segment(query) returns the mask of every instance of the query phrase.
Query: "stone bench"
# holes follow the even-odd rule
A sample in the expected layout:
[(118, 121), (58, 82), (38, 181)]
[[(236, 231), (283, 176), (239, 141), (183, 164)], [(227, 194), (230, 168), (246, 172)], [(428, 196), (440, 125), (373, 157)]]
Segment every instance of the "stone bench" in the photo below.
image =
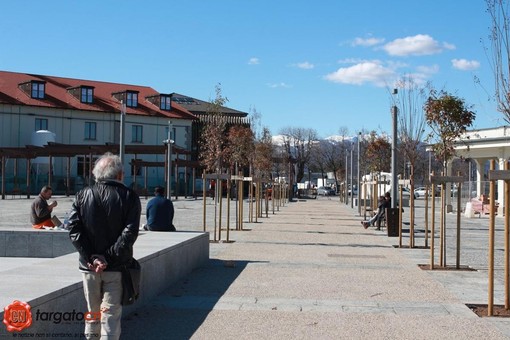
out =
[(30, 229), (26, 230), (0, 230), (0, 257), (24, 257), (47, 258), (52, 258), (75, 252), (75, 250), (69, 239), (68, 232), (64, 230), (41, 230)]
[[(78, 254), (76, 252), (52, 258), (5, 257), (0, 259), (3, 265), (0, 269), (0, 305), (2, 309), (0, 317), (3, 321), (3, 308), (16, 300), (27, 302), (31, 307), (32, 325), (21, 332), (33, 337), (60, 338), (56, 335), (79, 336), (83, 331), (84, 324), (83, 319), (86, 309), (81, 280), (81, 274), (78, 270)], [(191, 271), (206, 264), (209, 258), (209, 233), (191, 232), (141, 232), (134, 248), (134, 255), (142, 265), (142, 277), (140, 298), (135, 304), (124, 308), (123, 315), (127, 316), (139, 306), (149, 301), (167, 289), (172, 284), (188, 275)], [(66, 232), (49, 232), (41, 231), (39, 236), (41, 241), (51, 236), (57, 244), (61, 235), (68, 237)], [(5, 232), (6, 242), (12, 238), (34, 237), (32, 232), (21, 232), (29, 235), (17, 236)], [(0, 325), (0, 339), (6, 336), (12, 337), (4, 325)]]

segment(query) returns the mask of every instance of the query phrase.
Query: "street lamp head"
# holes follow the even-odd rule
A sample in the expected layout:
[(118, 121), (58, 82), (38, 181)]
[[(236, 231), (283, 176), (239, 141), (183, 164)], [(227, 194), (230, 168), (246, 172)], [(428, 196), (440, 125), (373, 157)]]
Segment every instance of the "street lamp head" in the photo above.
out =
[(170, 139), (171, 140), (167, 139), (165, 140), (163, 140), (164, 145), (165, 144), (170, 144), (168, 143), (173, 144), (176, 142), (174, 140)]

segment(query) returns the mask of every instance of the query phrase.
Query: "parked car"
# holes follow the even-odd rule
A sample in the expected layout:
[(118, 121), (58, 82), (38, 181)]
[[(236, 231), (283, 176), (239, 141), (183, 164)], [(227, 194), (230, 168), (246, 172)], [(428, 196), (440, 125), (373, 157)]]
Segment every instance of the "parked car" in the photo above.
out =
[(331, 196), (336, 194), (334, 190), (332, 188), (328, 187), (327, 187), (322, 186), (317, 188), (317, 195), (326, 196)]
[[(411, 194), (410, 189), (406, 188), (402, 188), (402, 195), (404, 199), (410, 199)], [(417, 198), (416, 194), (413, 194), (413, 197), (416, 199)]]
[[(415, 198), (425, 197), (425, 196), (427, 192), (426, 187), (418, 187), (414, 190)], [(430, 191), (429, 194), (430, 196)]]
[(357, 196), (358, 194), (358, 190), (357, 186), (353, 186), (353, 190), (352, 191), (350, 187), (348, 190), (348, 194), (349, 196), (353, 195)]

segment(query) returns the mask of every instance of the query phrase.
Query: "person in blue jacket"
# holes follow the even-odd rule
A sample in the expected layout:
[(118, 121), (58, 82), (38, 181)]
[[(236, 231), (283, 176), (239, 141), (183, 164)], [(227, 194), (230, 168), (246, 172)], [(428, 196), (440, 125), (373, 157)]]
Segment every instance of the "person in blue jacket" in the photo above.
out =
[(173, 224), (174, 212), (173, 202), (165, 197), (165, 191), (163, 187), (157, 186), (155, 189), (155, 197), (153, 198), (147, 203), (146, 212), (147, 223), (144, 227), (145, 230), (156, 231), (177, 231)]

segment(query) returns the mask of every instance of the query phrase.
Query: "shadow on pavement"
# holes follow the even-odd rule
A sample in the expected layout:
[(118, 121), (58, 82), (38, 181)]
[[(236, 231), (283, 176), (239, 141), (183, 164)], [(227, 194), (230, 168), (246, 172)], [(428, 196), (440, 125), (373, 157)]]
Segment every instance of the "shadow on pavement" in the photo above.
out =
[[(147, 338), (150, 333), (150, 338), (189, 339), (201, 325), (230, 286), (250, 263), (266, 263), (266, 261), (248, 261), (238, 260), (234, 261), (211, 259), (206, 266), (195, 270), (186, 278), (172, 285), (168, 290), (137, 310), (122, 321), (122, 340)], [(149, 324), (151, 329), (146, 329)]]

